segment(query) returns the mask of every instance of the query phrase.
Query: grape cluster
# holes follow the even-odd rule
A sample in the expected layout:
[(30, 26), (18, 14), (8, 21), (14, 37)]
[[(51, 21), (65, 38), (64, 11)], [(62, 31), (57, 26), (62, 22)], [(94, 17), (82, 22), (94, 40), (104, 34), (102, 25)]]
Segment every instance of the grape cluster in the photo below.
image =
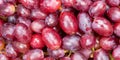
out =
[(0, 0), (0, 60), (120, 60), (120, 6), (120, 0)]

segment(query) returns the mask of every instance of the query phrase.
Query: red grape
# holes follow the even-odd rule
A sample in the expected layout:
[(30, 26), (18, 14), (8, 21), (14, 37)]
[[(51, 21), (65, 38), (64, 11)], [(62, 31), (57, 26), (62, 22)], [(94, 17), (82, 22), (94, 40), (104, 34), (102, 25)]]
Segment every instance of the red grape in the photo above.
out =
[(54, 29), (48, 28), (44, 28), (42, 32), (42, 38), (44, 42), (47, 47), (53, 50), (60, 48), (61, 44), (61, 38), (58, 33), (53, 30)]
[(69, 50), (76, 51), (74, 50), (79, 50), (80, 48), (80, 43), (79, 45), (80, 40), (80, 36), (74, 35), (67, 35), (69, 36), (65, 36), (62, 40), (62, 48)]
[(99, 49), (95, 51), (94, 54), (94, 60), (109, 60), (109, 56), (108, 56), (107, 52), (102, 49)]
[(14, 34), (13, 34), (15, 29), (15, 25), (11, 23), (5, 23), (2, 28), (2, 35), (5, 39), (9, 40), (13, 40), (14, 36)]
[(8, 3), (0, 5), (0, 15), (3, 16), (9, 16), (15, 13), (15, 6), (13, 4)]
[(28, 17), (30, 14), (30, 13), (29, 9), (26, 8), (22, 5), (18, 5), (17, 8), (17, 14), (24, 17)]
[(31, 30), (37, 33), (41, 33), (42, 29), (44, 29), (46, 25), (44, 20), (34, 20), (31, 24)]
[(119, 35), (120, 29), (120, 23), (115, 23), (114, 26), (114, 30), (115, 36), (116, 34), (119, 38), (120, 37), (120, 33)]
[(16, 57), (17, 55), (17, 53), (14, 48), (12, 44), (8, 43), (10, 44), (7, 44), (6, 49), (5, 47), (6, 55), (9, 57)]
[(90, 16), (94, 17), (98, 16), (102, 16), (104, 13), (106, 9), (106, 5), (107, 6), (105, 2), (101, 1), (97, 1), (93, 3), (90, 7), (88, 13), (89, 11)]
[(83, 12), (81, 13), (79, 13), (77, 17), (79, 22), (79, 29), (83, 31), (83, 32), (88, 34), (92, 33), (92, 28), (91, 23), (92, 25), (92, 19), (87, 13)]
[(39, 7), (38, 6), (38, 2), (40, 1), (36, 0), (19, 0), (19, 2), (27, 8), (30, 9)]
[(49, 56), (56, 58), (59, 58), (64, 57), (65, 54), (64, 49), (60, 49), (54, 50), (48, 49), (48, 52)]
[(116, 37), (114, 36), (111, 36), (107, 37), (102, 37), (100, 40), (100, 45), (103, 49), (107, 50), (111, 50), (115, 48), (117, 45), (116, 41)]
[(109, 4), (107, 5), (114, 6), (119, 6), (120, 2), (120, 0), (107, 0), (105, 1)]
[(60, 26), (64, 32), (66, 32), (68, 34), (73, 34), (77, 32), (78, 30), (78, 25), (76, 17), (74, 16), (75, 15), (70, 12), (63, 12), (60, 14), (60, 18), (59, 22)]
[(82, 36), (80, 40), (80, 43), (82, 48), (90, 48), (94, 47), (96, 42), (96, 38), (93, 36), (95, 35), (85, 34), (83, 35)]
[(23, 60), (42, 60), (44, 58), (44, 54), (42, 50), (38, 49), (33, 49), (35, 50), (30, 50), (23, 56)]
[(90, 0), (73, 0), (73, 7), (78, 10), (83, 11), (88, 11), (89, 7), (92, 3), (92, 1)]
[(59, 9), (61, 5), (61, 1), (59, 0), (41, 0), (40, 3), (40, 9), (45, 12), (50, 13), (54, 12)]
[(46, 17), (45, 22), (48, 26), (52, 27), (57, 25), (58, 23), (58, 18), (57, 14), (53, 13), (55, 14), (50, 14)]
[(29, 45), (27, 44), (16, 41), (14, 41), (13, 43), (12, 41), (13, 48), (14, 46), (15, 51), (22, 53), (26, 53), (29, 49)]
[(78, 52), (74, 53), (71, 57), (71, 60), (87, 60), (87, 58), (83, 55), (80, 53), (76, 53)]
[(112, 20), (114, 22), (120, 22), (120, 9), (117, 7), (112, 7), (107, 11), (107, 15), (111, 21)]
[(15, 29), (14, 34), (18, 41), (25, 43), (29, 43), (31, 39), (31, 32), (25, 24), (19, 23), (15, 26)]
[(111, 23), (106, 19), (102, 17), (97, 17), (95, 18), (94, 19), (94, 20), (92, 24), (92, 27), (94, 31), (100, 35), (104, 36), (108, 36), (112, 35), (113, 31), (113, 28)]
[(112, 55), (115, 60), (120, 60), (120, 45), (117, 45), (119, 46), (114, 49), (113, 50)]
[(30, 44), (32, 48), (43, 48), (44, 46), (44, 42), (43, 42), (41, 34), (36, 34), (32, 35), (32, 38)]
[(32, 20), (34, 20), (45, 19), (47, 15), (47, 14), (39, 9), (32, 9), (31, 12), (30, 16)]
[(61, 0), (62, 4), (67, 7), (72, 7), (73, 5), (74, 0)]

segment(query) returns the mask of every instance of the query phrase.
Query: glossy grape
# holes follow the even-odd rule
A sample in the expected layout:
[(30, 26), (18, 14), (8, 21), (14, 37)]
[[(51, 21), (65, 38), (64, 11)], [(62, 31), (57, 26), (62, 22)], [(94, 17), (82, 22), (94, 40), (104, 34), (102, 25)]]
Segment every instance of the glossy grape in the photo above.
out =
[(37, 33), (41, 33), (43, 28), (45, 28), (46, 25), (44, 20), (36, 20), (32, 22), (31, 25), (31, 30)]
[(109, 36), (113, 34), (113, 28), (111, 23), (106, 19), (102, 17), (96, 17), (93, 22), (92, 25), (93, 30), (100, 35), (105, 36)]
[(98, 16), (102, 16), (104, 13), (106, 9), (106, 3), (102, 1), (95, 1), (90, 7), (88, 13), (89, 11), (90, 16), (94, 17)]
[(112, 7), (107, 11), (107, 15), (111, 21), (116, 22), (120, 22), (120, 17), (118, 16), (120, 16), (119, 12), (120, 14), (120, 9), (116, 7)]
[(62, 39), (61, 38), (58, 33), (53, 30), (54, 29), (48, 28), (44, 28), (42, 32), (42, 38), (44, 42), (47, 47), (53, 50), (60, 48)]
[(35, 50), (31, 50), (26, 53), (23, 57), (23, 60), (42, 60), (44, 57), (43, 51), (39, 49), (33, 49)]
[(16, 57), (17, 55), (17, 53), (14, 48), (12, 44), (9, 43), (9, 45), (8, 43), (5, 49), (6, 51), (6, 55), (10, 57)]
[(59, 58), (64, 56), (65, 54), (64, 49), (51, 50), (49, 48), (48, 51), (49, 56), (56, 58)]
[(9, 16), (15, 13), (15, 6), (13, 4), (8, 3), (0, 5), (0, 15), (3, 16)]
[(80, 53), (75, 53), (71, 56), (71, 60), (87, 60), (87, 58), (83, 55)]
[(20, 23), (24, 24), (29, 28), (30, 28), (31, 22), (32, 21), (28, 19), (23, 17), (18, 17), (16, 23)]
[(119, 6), (120, 2), (120, 0), (106, 0), (106, 2), (107, 2), (109, 6)]
[(29, 43), (31, 39), (31, 32), (25, 24), (19, 23), (15, 26), (15, 29), (14, 34), (18, 41), (25, 43)]
[(19, 2), (27, 8), (29, 9), (36, 8), (37, 8), (39, 4), (37, 3), (40, 1), (36, 0), (19, 0)]
[(92, 1), (90, 0), (73, 0), (73, 7), (78, 10), (83, 11), (88, 11), (89, 8), (92, 3)]
[(72, 7), (73, 5), (74, 0), (61, 0), (62, 4), (67, 7)]
[(69, 36), (65, 36), (62, 40), (62, 48), (69, 50), (76, 51), (74, 50), (79, 50), (80, 48), (80, 44), (79, 43), (81, 38), (79, 37), (81, 36), (73, 35), (67, 35)]
[(79, 22), (79, 29), (85, 33), (89, 34), (92, 33), (92, 28), (91, 23), (92, 25), (92, 19), (87, 13), (83, 12), (81, 13), (79, 13), (77, 17), (77, 18)]
[(96, 42), (96, 38), (93, 36), (95, 35), (85, 34), (83, 35), (82, 36), (80, 42), (82, 48), (90, 48), (94, 47)]
[(26, 53), (29, 49), (29, 45), (27, 44), (16, 41), (14, 41), (13, 43), (12, 41), (13, 48), (14, 46), (15, 51), (22, 53)]
[(13, 40), (14, 36), (14, 34), (13, 34), (15, 29), (15, 25), (11, 23), (5, 23), (2, 28), (2, 35), (5, 39), (9, 40)]
[(70, 12), (63, 12), (60, 14), (60, 18), (59, 22), (60, 26), (64, 32), (66, 32), (68, 34), (73, 34), (77, 32), (78, 28), (78, 24), (75, 16), (73, 16), (75, 15)]
[(31, 12), (30, 16), (32, 20), (34, 20), (45, 19), (47, 15), (47, 14), (39, 9), (32, 9)]
[(45, 12), (50, 13), (57, 11), (60, 7), (61, 5), (61, 1), (59, 0), (41, 0), (40, 3), (40, 9)]
[(26, 8), (22, 5), (18, 5), (17, 8), (17, 14), (24, 17), (28, 17), (30, 14), (30, 13), (29, 9)]
[(32, 38), (30, 44), (32, 48), (43, 48), (45, 44), (44, 43), (42, 39), (42, 38), (41, 34), (35, 34), (31, 36), (33, 37)]
[(100, 40), (100, 45), (103, 49), (107, 50), (111, 50), (115, 48), (117, 45), (116, 40), (117, 40), (115, 36), (112, 36), (108, 37), (102, 37)]
[(119, 47), (117, 47), (113, 50), (112, 55), (115, 60), (119, 60), (120, 58), (119, 53), (120, 55), (120, 50), (119, 52), (120, 48), (120, 45), (117, 46)]
[(57, 14), (53, 13), (55, 14), (50, 14), (46, 17), (45, 22), (48, 26), (52, 27), (57, 25), (58, 23), (58, 18)]
[(108, 56), (107, 52), (102, 49), (99, 49), (95, 51), (94, 54), (94, 60), (109, 60), (109, 56)]
[(120, 37), (120, 33), (119, 35), (120, 30), (119, 27), (120, 27), (120, 23), (116, 23), (115, 25), (114, 23), (114, 30), (115, 36), (116, 34), (119, 38)]

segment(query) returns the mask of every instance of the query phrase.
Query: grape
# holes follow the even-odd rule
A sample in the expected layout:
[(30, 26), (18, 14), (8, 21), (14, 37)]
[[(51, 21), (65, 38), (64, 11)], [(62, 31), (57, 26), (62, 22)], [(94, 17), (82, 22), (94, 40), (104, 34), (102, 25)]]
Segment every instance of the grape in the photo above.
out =
[(15, 6), (13, 4), (8, 3), (0, 5), (0, 15), (3, 16), (9, 16), (15, 13)]
[(44, 20), (36, 20), (32, 22), (31, 25), (31, 30), (37, 33), (41, 33), (43, 28), (45, 28), (46, 25)]
[(10, 43), (8, 44), (7, 45), (5, 49), (6, 51), (6, 55), (10, 57), (16, 57), (17, 56), (17, 52), (15, 50), (12, 44)]
[(82, 48), (91, 48), (95, 46), (96, 41), (94, 35), (87, 34), (83, 34), (85, 35), (82, 35), (80, 42)]
[(96, 17), (93, 22), (92, 25), (93, 30), (100, 35), (104, 36), (108, 36), (112, 35), (113, 31), (113, 28), (111, 23), (106, 19), (102, 17)]
[(26, 8), (22, 5), (18, 5), (17, 8), (17, 14), (24, 17), (28, 17), (30, 14), (30, 13), (29, 9)]
[(19, 2), (27, 8), (30, 9), (39, 7), (38, 6), (38, 2), (40, 1), (36, 0), (19, 0)]
[(116, 22), (120, 22), (120, 16), (119, 18), (120, 14), (119, 16), (120, 10), (120, 9), (116, 7), (111, 7), (109, 10), (108, 8), (107, 15), (111, 21)]
[(5, 23), (2, 28), (2, 35), (5, 39), (9, 40), (13, 40), (14, 38), (14, 34), (13, 34), (15, 29), (15, 25), (11, 23)]
[(102, 1), (95, 1), (90, 7), (88, 13), (89, 11), (90, 16), (94, 17), (98, 16), (102, 16), (104, 13), (106, 9), (106, 3)]
[(87, 60), (87, 58), (83, 55), (80, 53), (76, 53), (78, 52), (74, 53), (71, 57), (71, 60)]
[(73, 16), (75, 15), (70, 12), (62, 12), (60, 15), (60, 21), (59, 19), (60, 24), (59, 22), (61, 29), (62, 27), (62, 30), (68, 34), (73, 34), (77, 32), (78, 30), (78, 25), (76, 24), (78, 24), (75, 16)]
[(9, 60), (9, 59), (6, 55), (2, 54), (0, 54), (0, 60)]
[(107, 52), (102, 49), (99, 49), (95, 51), (94, 54), (94, 60), (109, 60), (109, 56), (108, 56)]
[(119, 45), (114, 49), (113, 50), (112, 55), (115, 60), (119, 60), (120, 58), (120, 54), (119, 56), (120, 52), (120, 45)]
[(47, 15), (47, 14), (39, 9), (32, 9), (31, 12), (30, 16), (32, 20), (34, 20), (45, 19)]
[(44, 43), (42, 39), (42, 38), (41, 34), (35, 34), (31, 36), (33, 37), (32, 38), (30, 44), (32, 48), (43, 48), (45, 44)]
[(83, 12), (81, 13), (79, 13), (77, 17), (79, 22), (79, 29), (85, 33), (90, 34), (92, 33), (92, 28), (91, 23), (92, 25), (92, 19), (87, 13)]
[(50, 26), (51, 27), (56, 26), (58, 23), (58, 18), (57, 14), (53, 13), (55, 14), (50, 14), (46, 17), (45, 21), (46, 25)]
[(44, 42), (47, 47), (53, 50), (60, 48), (61, 44), (61, 38), (58, 33), (53, 30), (54, 29), (48, 28), (44, 28), (42, 32), (42, 38)]
[(59, 58), (64, 57), (65, 53), (64, 54), (64, 49), (59, 49), (55, 50), (47, 49), (48, 51), (49, 56), (56, 58)]
[(33, 49), (35, 50), (31, 50), (26, 53), (23, 57), (23, 60), (40, 60), (44, 58), (44, 55), (42, 50), (38, 49)]
[(100, 45), (102, 48), (106, 50), (110, 50), (114, 49), (117, 45), (116, 40), (117, 40), (115, 36), (111, 36), (107, 37), (102, 37), (100, 40)]
[(75, 51), (80, 49), (80, 44), (79, 43), (81, 38), (79, 37), (81, 36), (73, 35), (67, 35), (69, 36), (65, 36), (62, 40), (62, 48), (69, 50)]
[(15, 50), (16, 51), (22, 53), (26, 53), (29, 49), (30, 48), (28, 44), (22, 43), (17, 41), (13, 41), (12, 44)]
[(83, 11), (88, 11), (89, 7), (92, 3), (92, 1), (90, 0), (73, 0), (73, 7), (78, 10)]
[(15, 29), (14, 34), (18, 41), (25, 43), (29, 43), (31, 39), (31, 32), (25, 24), (19, 23), (15, 26)]
[(59, 0), (41, 0), (40, 3), (40, 9), (45, 12), (50, 13), (54, 12), (59, 9), (59, 8), (61, 5), (61, 1)]

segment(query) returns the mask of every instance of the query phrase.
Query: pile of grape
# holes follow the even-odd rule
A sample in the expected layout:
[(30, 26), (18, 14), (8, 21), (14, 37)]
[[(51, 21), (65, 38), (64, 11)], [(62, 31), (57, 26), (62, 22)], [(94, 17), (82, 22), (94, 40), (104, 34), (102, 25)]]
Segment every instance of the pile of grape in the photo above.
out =
[(0, 0), (0, 60), (120, 60), (120, 0)]

